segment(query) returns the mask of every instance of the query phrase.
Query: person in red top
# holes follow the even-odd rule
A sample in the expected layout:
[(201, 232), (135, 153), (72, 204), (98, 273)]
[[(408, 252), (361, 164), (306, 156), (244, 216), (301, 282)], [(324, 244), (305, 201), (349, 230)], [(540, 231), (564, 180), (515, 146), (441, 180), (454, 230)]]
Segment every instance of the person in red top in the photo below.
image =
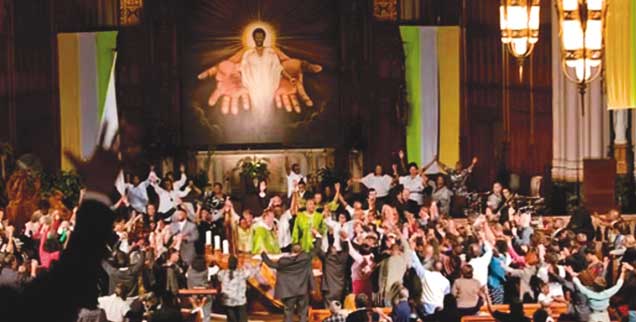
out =
[(41, 267), (48, 269), (50, 268), (52, 262), (59, 260), (60, 256), (60, 250), (59, 243), (54, 237), (49, 238), (49, 231), (51, 231), (50, 227), (46, 224), (42, 229), (40, 236), (39, 253)]

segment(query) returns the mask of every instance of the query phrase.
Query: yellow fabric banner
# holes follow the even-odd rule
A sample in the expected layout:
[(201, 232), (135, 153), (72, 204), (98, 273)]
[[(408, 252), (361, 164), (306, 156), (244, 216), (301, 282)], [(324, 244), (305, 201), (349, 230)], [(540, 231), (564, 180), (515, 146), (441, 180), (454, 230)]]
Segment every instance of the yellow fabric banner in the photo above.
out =
[(64, 151), (70, 151), (76, 155), (81, 155), (81, 130), (79, 125), (81, 116), (80, 109), (79, 69), (78, 65), (79, 45), (77, 34), (60, 34), (58, 37), (58, 52), (63, 54), (58, 55), (60, 102), (60, 125), (61, 147), (62, 153), (61, 166), (62, 170), (70, 170), (74, 168), (64, 156)]
[(460, 28), (457, 26), (449, 26), (447, 27), (439, 27), (437, 41), (439, 72), (439, 102), (440, 106), (439, 135), (439, 160), (448, 166), (453, 167), (456, 162), (460, 160), (460, 144), (459, 140), (460, 134)]
[(605, 55), (606, 79), (608, 102), (608, 109), (623, 109), (636, 108), (636, 1), (632, 0), (613, 0), (609, 3), (606, 19), (605, 44), (606, 42)]

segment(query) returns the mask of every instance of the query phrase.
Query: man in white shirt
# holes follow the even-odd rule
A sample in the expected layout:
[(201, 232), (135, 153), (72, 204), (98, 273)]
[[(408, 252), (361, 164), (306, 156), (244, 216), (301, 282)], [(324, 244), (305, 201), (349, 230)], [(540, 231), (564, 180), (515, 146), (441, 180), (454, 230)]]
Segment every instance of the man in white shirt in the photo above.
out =
[(140, 213), (144, 213), (146, 210), (146, 206), (149, 200), (147, 192), (147, 188), (149, 184), (149, 180), (148, 179), (142, 182), (140, 180), (139, 176), (135, 175), (133, 177), (132, 183), (126, 183), (126, 194), (127, 200), (131, 207), (135, 210)]
[(418, 169), (417, 164), (413, 163), (410, 163), (408, 168), (409, 170), (409, 175), (405, 176), (399, 177), (399, 183), (401, 184), (410, 191), (409, 199), (415, 201), (420, 207), (423, 203), (423, 194), (427, 179), (426, 176), (420, 176)]
[(481, 246), (477, 243), (470, 245), (469, 254), (471, 258), (468, 262), (473, 268), (474, 272), (473, 273), (474, 278), (480, 282), (480, 286), (484, 287), (487, 283), (488, 277), (488, 271), (491, 260), (493, 255), (493, 251), (492, 247), (489, 242), (484, 240), (484, 251), (482, 255), (482, 251)]
[(285, 209), (282, 198), (279, 196), (273, 196), (270, 201), (269, 208), (274, 212), (275, 216), (275, 222), (277, 229), (277, 235), (279, 244), (282, 252), (291, 252), (291, 243), (292, 239), (291, 234), (291, 228), (290, 221), (292, 218), (291, 212), (287, 209)]
[(183, 190), (179, 190), (180, 187), (184, 185), (187, 180), (187, 177), (185, 173), (185, 167), (180, 165), (181, 178), (173, 183), (168, 177), (162, 182), (162, 186), (159, 185), (159, 179), (155, 172), (151, 171), (149, 178), (150, 185), (152, 186), (159, 197), (159, 205), (158, 212), (161, 218), (170, 222), (171, 217), (178, 205), (182, 203), (181, 198), (186, 197), (191, 190), (191, 187), (187, 187)]
[(378, 163), (375, 167), (374, 172), (369, 174), (362, 178), (353, 178), (352, 181), (357, 183), (361, 183), (365, 185), (369, 190), (375, 190), (376, 194), (377, 202), (377, 206), (380, 210), (385, 202), (385, 199), (388, 195), (391, 188), (393, 184), (393, 178), (387, 174), (383, 174), (383, 167)]
[(108, 296), (100, 297), (98, 299), (98, 307), (104, 310), (106, 314), (108, 321), (113, 322), (123, 322), (126, 314), (130, 309), (130, 307), (124, 299), (125, 293), (121, 284), (118, 284), (115, 289), (114, 293)]
[(442, 275), (441, 270), (444, 268), (442, 264), (439, 260), (434, 262), (432, 271), (425, 269), (415, 252), (411, 252), (411, 264), (418, 276), (422, 281), (422, 297), (421, 302), (424, 306), (424, 314), (429, 315), (434, 314), (438, 308), (443, 309), (444, 298), (446, 294), (449, 294), (451, 290), (450, 283), (448, 279)]
[(301, 181), (306, 181), (307, 179), (299, 172), (301, 172), (299, 164), (297, 163), (292, 164), (290, 168), (288, 165), (288, 158), (285, 159), (286, 168), (288, 174), (287, 177), (287, 194), (288, 198), (290, 198), (296, 187)]

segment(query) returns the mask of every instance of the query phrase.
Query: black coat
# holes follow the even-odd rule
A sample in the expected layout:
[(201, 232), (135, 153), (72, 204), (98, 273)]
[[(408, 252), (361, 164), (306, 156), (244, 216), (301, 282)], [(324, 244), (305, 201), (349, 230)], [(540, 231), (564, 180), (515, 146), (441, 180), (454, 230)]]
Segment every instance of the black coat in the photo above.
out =
[(277, 270), (277, 276), (275, 288), (275, 299), (283, 299), (298, 296), (308, 295), (314, 287), (314, 282), (312, 264), (312, 260), (321, 244), (321, 239), (317, 238), (314, 244), (314, 250), (310, 253), (301, 253), (297, 255), (281, 257), (277, 263), (271, 260), (266, 253), (262, 253), (263, 262), (269, 266)]

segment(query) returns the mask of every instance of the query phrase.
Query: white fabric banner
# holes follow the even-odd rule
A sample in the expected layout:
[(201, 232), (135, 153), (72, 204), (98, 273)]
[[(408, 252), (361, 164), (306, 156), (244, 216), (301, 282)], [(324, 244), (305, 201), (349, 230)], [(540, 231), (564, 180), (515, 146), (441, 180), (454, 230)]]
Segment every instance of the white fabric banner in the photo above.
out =
[[(421, 144), (421, 159), (422, 165), (426, 164), (433, 160), (438, 153), (439, 131), (439, 88), (437, 46), (437, 27), (421, 27), (420, 32), (420, 39), (421, 67), (420, 65), (421, 85), (421, 133), (422, 137)], [(435, 173), (439, 172), (435, 163), (428, 171), (430, 173)]]

